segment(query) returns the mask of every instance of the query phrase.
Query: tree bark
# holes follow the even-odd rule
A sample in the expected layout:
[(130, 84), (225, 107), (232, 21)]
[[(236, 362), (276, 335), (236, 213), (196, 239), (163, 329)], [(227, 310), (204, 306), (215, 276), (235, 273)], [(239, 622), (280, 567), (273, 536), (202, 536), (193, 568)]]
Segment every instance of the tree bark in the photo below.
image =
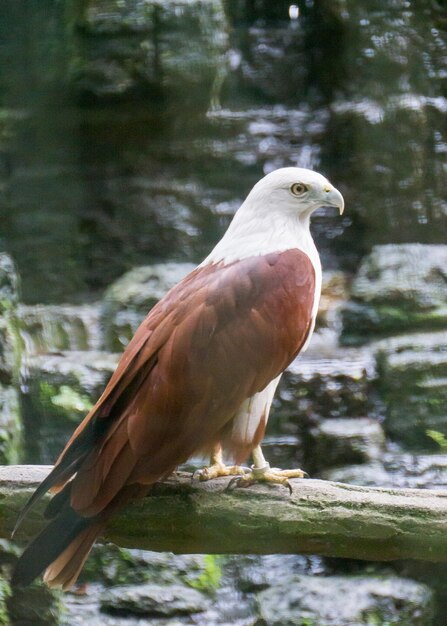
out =
[[(429, 490), (369, 488), (317, 480), (292, 480), (293, 493), (280, 486), (255, 485), (247, 489), (225, 490), (230, 479), (217, 479), (203, 483), (191, 481), (191, 474), (181, 473), (176, 477), (157, 484), (146, 498), (129, 506), (113, 518), (105, 532), (104, 539), (125, 547), (184, 553), (254, 553), (258, 554), (279, 553), (316, 554), (324, 556), (383, 561), (408, 558), (431, 561), (447, 561), (447, 492)], [(18, 513), (36, 486), (51, 469), (45, 466), (0, 466), (0, 537), (8, 539)], [(17, 536), (18, 540), (30, 539), (43, 525), (42, 504), (30, 513)]]

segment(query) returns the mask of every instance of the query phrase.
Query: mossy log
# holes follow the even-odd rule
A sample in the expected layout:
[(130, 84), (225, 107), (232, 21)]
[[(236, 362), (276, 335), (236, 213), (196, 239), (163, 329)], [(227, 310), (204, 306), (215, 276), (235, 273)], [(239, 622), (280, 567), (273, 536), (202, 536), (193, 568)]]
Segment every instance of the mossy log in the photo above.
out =
[[(297, 553), (382, 561), (408, 558), (431, 561), (447, 561), (447, 492), (429, 490), (369, 488), (318, 480), (292, 480), (293, 493), (280, 486), (255, 485), (247, 489), (226, 489), (229, 479), (218, 479), (204, 483), (192, 481), (190, 474), (181, 474), (156, 485), (145, 499), (128, 506), (123, 512), (112, 519), (103, 538), (125, 547), (184, 553)], [(51, 468), (39, 466), (0, 466), (0, 538), (9, 537), (18, 512), (35, 487)], [(42, 525), (42, 504), (31, 512), (17, 536), (20, 541), (33, 536)]]

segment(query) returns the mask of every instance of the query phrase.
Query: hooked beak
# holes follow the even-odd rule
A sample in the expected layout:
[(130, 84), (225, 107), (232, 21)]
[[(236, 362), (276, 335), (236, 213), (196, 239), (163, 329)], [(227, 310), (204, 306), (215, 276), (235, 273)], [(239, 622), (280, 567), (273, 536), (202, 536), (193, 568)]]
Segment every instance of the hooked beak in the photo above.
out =
[(324, 187), (325, 197), (325, 205), (337, 207), (339, 210), (341, 216), (344, 211), (344, 199), (340, 192), (334, 187), (330, 186)]

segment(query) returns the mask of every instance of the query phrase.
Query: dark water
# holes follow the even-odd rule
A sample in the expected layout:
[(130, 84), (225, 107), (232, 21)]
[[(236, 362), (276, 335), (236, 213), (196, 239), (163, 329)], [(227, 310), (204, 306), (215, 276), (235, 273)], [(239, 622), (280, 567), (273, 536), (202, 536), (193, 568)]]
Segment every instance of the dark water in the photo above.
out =
[(289, 2), (227, 2), (224, 15), (219, 1), (177, 14), (134, 1), (125, 15), (116, 2), (91, 3), (90, 13), (78, 2), (3, 0), (0, 12), (0, 158), (1, 246), (14, 255), (22, 276), (24, 301), (31, 302), (81, 301), (91, 299), (117, 276), (134, 265), (165, 259), (199, 260), (224, 230), (231, 214), (256, 179), (274, 167), (295, 164), (323, 170), (343, 192), (347, 202), (346, 218), (341, 222), (330, 216), (316, 216), (314, 227), (326, 267), (353, 267), (360, 256), (375, 242), (444, 241), (446, 221), (446, 59), (447, 53), (446, 14), (440, 3), (392, 1), (301, 2), (299, 19), (288, 18)]

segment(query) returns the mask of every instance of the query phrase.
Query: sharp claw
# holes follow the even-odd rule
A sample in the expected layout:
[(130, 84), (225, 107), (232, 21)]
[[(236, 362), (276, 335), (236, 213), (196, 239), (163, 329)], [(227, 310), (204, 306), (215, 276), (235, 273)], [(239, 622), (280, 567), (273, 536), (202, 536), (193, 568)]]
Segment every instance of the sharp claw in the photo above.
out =
[(247, 479), (243, 476), (236, 476), (230, 480), (226, 488), (225, 487), (225, 491), (229, 491), (235, 488), (246, 488), (252, 485), (255, 481), (248, 479)]
[[(289, 490), (289, 494), (293, 495), (293, 487), (289, 479), (284, 476), (286, 471), (274, 468), (270, 469), (268, 466), (261, 468), (252, 468), (248, 471), (249, 475), (245, 474), (241, 476), (236, 476), (230, 480), (225, 489), (225, 491), (229, 491), (234, 488), (246, 488), (258, 482), (265, 482), (268, 484), (281, 484)], [(291, 471), (287, 473), (292, 474), (299, 472), (299, 476), (295, 476), (298, 478), (309, 478), (309, 474), (301, 470), (296, 470), (295, 472)], [(275, 469), (278, 474), (279, 475), (275, 476)]]
[(232, 478), (229, 482), (225, 489), (225, 491), (229, 491), (233, 489), (240, 481), (242, 477), (238, 476)]

